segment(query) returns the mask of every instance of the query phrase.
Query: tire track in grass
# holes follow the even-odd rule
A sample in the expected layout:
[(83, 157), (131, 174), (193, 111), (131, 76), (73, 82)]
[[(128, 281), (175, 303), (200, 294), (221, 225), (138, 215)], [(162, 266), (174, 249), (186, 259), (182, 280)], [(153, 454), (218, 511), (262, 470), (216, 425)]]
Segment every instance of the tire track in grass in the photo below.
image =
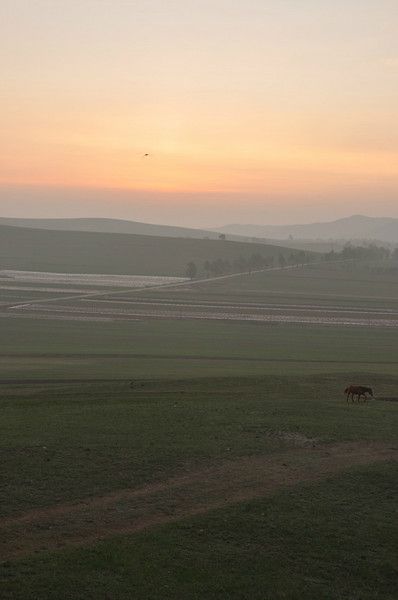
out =
[(351, 442), (316, 446), (315, 440), (303, 440), (303, 447), (264, 456), (243, 457), (237, 460), (216, 463), (202, 469), (136, 488), (119, 490), (106, 495), (29, 511), (19, 515), (0, 520), (0, 559), (4, 561), (34, 554), (38, 552), (55, 550), (68, 546), (84, 546), (120, 534), (129, 534), (233, 504), (273, 494), (279, 490), (303, 483), (316, 482), (353, 468), (378, 462), (398, 459), (398, 449), (381, 443)]

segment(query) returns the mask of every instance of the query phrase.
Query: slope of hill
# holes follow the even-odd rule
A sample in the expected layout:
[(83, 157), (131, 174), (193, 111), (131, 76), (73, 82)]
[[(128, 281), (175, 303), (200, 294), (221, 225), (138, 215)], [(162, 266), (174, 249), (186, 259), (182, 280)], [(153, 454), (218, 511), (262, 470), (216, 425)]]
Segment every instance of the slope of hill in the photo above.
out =
[(219, 234), (213, 231), (175, 226), (160, 225), (119, 219), (99, 218), (62, 218), (58, 219), (54, 218), (47, 219), (31, 218), (26, 219), (20, 218), (0, 218), (0, 225), (5, 225), (28, 228), (58, 230), (95, 232), (108, 233), (117, 233), (160, 236), (173, 237), (202, 238), (207, 237), (211, 239), (217, 239)]
[(297, 225), (284, 225), (278, 226), (256, 225), (243, 225), (237, 224), (229, 225), (219, 228), (219, 231), (229, 234), (252, 236), (273, 239), (279, 239), (291, 236), (294, 238), (311, 240), (321, 239), (325, 240), (332, 239), (372, 239), (392, 243), (398, 243), (398, 218), (376, 218), (359, 215), (349, 217), (330, 222), (325, 222)]
[(259, 253), (265, 258), (277, 257), (280, 253), (287, 255), (291, 253), (290, 249), (272, 245), (218, 240), (194, 239), (126, 234), (45, 230), (0, 225), (0, 269), (30, 270), (56, 272), (184, 276), (188, 262), (194, 261), (200, 270), (206, 260), (212, 261), (220, 258), (232, 261), (241, 257), (247, 258), (254, 253)]

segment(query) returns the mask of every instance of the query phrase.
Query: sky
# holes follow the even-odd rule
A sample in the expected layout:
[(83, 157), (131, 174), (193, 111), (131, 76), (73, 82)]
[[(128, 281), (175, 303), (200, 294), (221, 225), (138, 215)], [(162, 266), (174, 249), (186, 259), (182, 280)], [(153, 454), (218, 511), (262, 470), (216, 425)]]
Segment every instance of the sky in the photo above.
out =
[(194, 226), (215, 226), (231, 222), (278, 223), (302, 222), (336, 218), (356, 213), (378, 216), (398, 216), (398, 1), (390, 0), (166, 0), (0, 0), (0, 73), (0, 215), (36, 217), (99, 216)]

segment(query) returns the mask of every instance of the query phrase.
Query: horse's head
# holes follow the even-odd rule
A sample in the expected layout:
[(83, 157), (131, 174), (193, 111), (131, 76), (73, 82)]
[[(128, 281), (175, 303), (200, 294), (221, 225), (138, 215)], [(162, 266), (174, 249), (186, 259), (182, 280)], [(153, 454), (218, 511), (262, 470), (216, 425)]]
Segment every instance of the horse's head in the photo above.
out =
[(368, 388), (368, 390), (367, 390), (371, 397), (372, 397), (374, 396), (372, 388)]
[(347, 394), (349, 391), (349, 387), (348, 387), (344, 390), (344, 394)]

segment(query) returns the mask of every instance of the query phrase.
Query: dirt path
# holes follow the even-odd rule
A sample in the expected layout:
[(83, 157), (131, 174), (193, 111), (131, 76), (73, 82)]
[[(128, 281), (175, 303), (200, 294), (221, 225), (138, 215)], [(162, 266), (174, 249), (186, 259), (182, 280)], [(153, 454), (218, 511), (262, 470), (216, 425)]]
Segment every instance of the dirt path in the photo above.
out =
[(204, 513), (213, 509), (272, 494), (283, 488), (306, 482), (316, 482), (353, 467), (389, 460), (398, 460), (398, 448), (378, 443), (349, 443), (295, 449), (265, 456), (245, 457), (235, 461), (228, 461), (161, 482), (147, 485), (140, 488), (120, 490), (101, 497), (89, 498), (82, 502), (56, 505), (52, 507), (30, 511), (21, 515), (0, 520), (0, 560), (8, 560), (29, 555), (46, 550), (53, 550), (72, 545), (87, 545), (114, 535), (137, 532), (157, 525), (176, 521), (182, 518)]
[[(232, 273), (206, 278), (173, 282), (150, 286), (131, 288), (113, 291), (112, 296), (128, 295), (135, 292), (139, 293), (157, 290), (179, 288), (179, 287), (200, 285), (243, 276), (248, 276), (250, 272), (244, 272)], [(55, 303), (60, 300), (59, 296), (39, 300), (35, 299), (14, 303), (5, 307), (9, 310), (24, 308), (28, 308), (32, 305), (41, 305), (47, 303)], [(301, 265), (291, 265), (272, 267), (267, 267), (251, 271), (250, 275), (258, 273), (291, 270), (308, 266), (319, 265), (325, 264), (322, 260), (315, 262), (305, 263)], [(82, 294), (77, 292), (70, 296), (66, 296), (60, 299), (67, 300), (94, 299), (110, 295), (110, 289), (98, 292), (96, 291)], [(343, 260), (332, 261), (333, 263), (346, 262), (351, 262), (352, 258)]]

